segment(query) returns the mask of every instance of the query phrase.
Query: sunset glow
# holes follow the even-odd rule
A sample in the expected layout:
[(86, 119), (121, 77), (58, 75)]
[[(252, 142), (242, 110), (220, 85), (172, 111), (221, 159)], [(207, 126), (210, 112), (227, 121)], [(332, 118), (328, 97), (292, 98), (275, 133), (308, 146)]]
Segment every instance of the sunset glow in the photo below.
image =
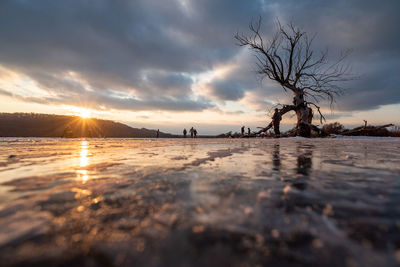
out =
[[(115, 10), (109, 14), (122, 14), (115, 26), (112, 19), (103, 19), (97, 15), (103, 11), (108, 14), (107, 6), (99, 4), (96, 8), (85, 2), (49, 6), (41, 11), (40, 0), (35, 9), (24, 1), (11, 2), (4, 7), (8, 16), (0, 18), (1, 41), (0, 70), (0, 112), (31, 112), (78, 116), (83, 119), (99, 118), (117, 121), (138, 128), (145, 127), (173, 133), (181, 133), (184, 127), (196, 126), (202, 134), (220, 133), (229, 130), (237, 130), (244, 124), (252, 128), (265, 125), (272, 115), (268, 112), (276, 103), (292, 103), (291, 95), (283, 90), (273, 81), (257, 76), (255, 55), (246, 48), (237, 46), (233, 37), (236, 32), (248, 33), (248, 23), (260, 14), (263, 18), (263, 32), (267, 40), (273, 32), (276, 17), (283, 23), (291, 21), (311, 35), (316, 32), (314, 49), (316, 53), (329, 46), (329, 56), (335, 57), (340, 51), (353, 50), (348, 60), (357, 78), (345, 84), (346, 92), (337, 98), (333, 109), (325, 102), (320, 103), (328, 122), (339, 121), (346, 125), (361, 125), (365, 119), (371, 124), (400, 123), (400, 100), (397, 88), (399, 83), (397, 74), (392, 71), (400, 68), (395, 46), (387, 45), (397, 43), (397, 16), (390, 4), (376, 4), (362, 8), (351, 17), (348, 13), (360, 9), (357, 4), (348, 2), (342, 6), (333, 3), (318, 3), (311, 10), (306, 3), (297, 5), (296, 12), (291, 6), (272, 1), (255, 1), (250, 4), (245, 2), (235, 5), (210, 3), (202, 6), (201, 2), (186, 0), (173, 0), (167, 3), (160, 1), (143, 2), (133, 5), (128, 2), (119, 3), (112, 6)], [(21, 9), (31, 13), (22, 26), (19, 16)], [(163, 23), (157, 23), (147, 16), (139, 15), (150, 13), (162, 18)], [(283, 116), (283, 124), (292, 125), (294, 120), (290, 114)], [(329, 16), (317, 16), (325, 10), (337, 10)], [(60, 32), (66, 33), (58, 38), (51, 38)], [(38, 22), (55, 27), (41, 27)], [(93, 16), (94, 21), (88, 19), (74, 20)], [(177, 18), (185, 18), (184, 24)], [(158, 36), (154, 32), (164, 32)], [(70, 10), (67, 17), (65, 10)]]
[(400, 0), (338, 0), (334, 1), (298, 0), (152, 0), (145, 1), (88, 0), (0, 0), (0, 267), (31, 266), (245, 266), (400, 266), (400, 45)]

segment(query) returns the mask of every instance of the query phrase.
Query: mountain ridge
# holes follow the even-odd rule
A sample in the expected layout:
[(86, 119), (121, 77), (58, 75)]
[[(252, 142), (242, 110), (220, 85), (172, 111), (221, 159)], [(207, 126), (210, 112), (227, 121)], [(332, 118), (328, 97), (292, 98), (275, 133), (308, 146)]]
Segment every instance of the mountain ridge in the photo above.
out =
[[(94, 118), (89, 118), (85, 119), (77, 116), (34, 113), (0, 113), (0, 137), (82, 137), (99, 137), (122, 138), (153, 138), (157, 137), (157, 130), (153, 130), (144, 128), (134, 128), (122, 123), (113, 121)], [(177, 137), (171, 134), (160, 132), (158, 137)]]

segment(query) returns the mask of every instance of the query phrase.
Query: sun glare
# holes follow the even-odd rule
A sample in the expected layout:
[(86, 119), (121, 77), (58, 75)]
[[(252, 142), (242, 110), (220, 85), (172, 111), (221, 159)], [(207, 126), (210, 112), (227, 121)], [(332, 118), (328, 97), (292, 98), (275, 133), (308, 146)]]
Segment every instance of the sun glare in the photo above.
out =
[(79, 116), (82, 118), (86, 119), (91, 117), (91, 112), (88, 110), (81, 110)]

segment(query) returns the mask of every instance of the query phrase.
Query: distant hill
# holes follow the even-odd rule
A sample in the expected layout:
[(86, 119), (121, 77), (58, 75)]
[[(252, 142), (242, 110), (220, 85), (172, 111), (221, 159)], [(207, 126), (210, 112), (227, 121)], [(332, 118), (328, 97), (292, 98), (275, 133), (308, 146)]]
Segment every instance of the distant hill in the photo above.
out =
[[(0, 136), (3, 137), (120, 137), (137, 138), (156, 137), (156, 130), (151, 130), (143, 128), (139, 129), (130, 127), (124, 124), (108, 120), (94, 119), (82, 119), (81, 117), (73, 116), (56, 115), (29, 113), (0, 113)], [(160, 137), (176, 137), (170, 134), (160, 132)]]

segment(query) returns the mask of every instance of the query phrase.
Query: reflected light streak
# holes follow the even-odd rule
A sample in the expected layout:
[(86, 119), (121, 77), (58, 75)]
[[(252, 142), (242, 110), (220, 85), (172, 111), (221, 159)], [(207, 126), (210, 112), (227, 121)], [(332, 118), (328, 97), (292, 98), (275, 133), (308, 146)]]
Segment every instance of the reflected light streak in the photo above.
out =
[(81, 145), (80, 158), (80, 167), (86, 167), (88, 164), (88, 145), (87, 141), (82, 141)]
[(87, 141), (83, 141), (81, 142), (80, 151), (80, 165), (81, 169), (80, 169), (76, 171), (78, 179), (85, 183), (89, 178), (87, 170), (83, 169), (82, 168), (87, 166), (89, 164), (88, 157), (88, 143)]

